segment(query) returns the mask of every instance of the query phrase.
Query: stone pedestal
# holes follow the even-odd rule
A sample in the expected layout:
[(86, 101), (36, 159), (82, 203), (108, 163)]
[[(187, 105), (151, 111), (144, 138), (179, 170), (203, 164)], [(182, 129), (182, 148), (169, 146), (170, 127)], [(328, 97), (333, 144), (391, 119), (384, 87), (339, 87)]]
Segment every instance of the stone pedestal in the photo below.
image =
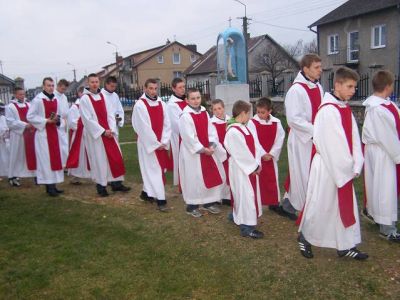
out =
[(223, 100), (225, 104), (225, 111), (227, 115), (232, 116), (232, 109), (233, 105), (237, 100), (241, 100), (246, 101), (250, 103), (249, 86), (248, 84), (222, 84), (216, 85), (215, 94), (215, 98)]

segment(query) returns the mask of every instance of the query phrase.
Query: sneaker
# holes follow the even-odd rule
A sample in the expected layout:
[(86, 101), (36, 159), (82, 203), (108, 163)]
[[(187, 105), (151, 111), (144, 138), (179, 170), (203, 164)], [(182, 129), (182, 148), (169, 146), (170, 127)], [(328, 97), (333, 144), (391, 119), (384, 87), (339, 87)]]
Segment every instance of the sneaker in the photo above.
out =
[(370, 223), (375, 225), (376, 223), (373, 218), (368, 212), (366, 208), (365, 207), (362, 211), (362, 214), (361, 214), (365, 220), (369, 222)]
[(166, 205), (158, 205), (157, 209), (161, 212), (167, 212), (171, 210), (171, 208)]
[(61, 194), (65, 192), (62, 190), (58, 190), (60, 189), (55, 188), (55, 191), (59, 194)]
[(13, 179), (14, 185), (14, 186), (18, 187), (21, 186), (19, 179), (20, 180), (19, 178), (15, 178)]
[(272, 210), (274, 211), (281, 216), (288, 218), (293, 221), (295, 221), (299, 218), (298, 217), (296, 214), (285, 211), (282, 206), (279, 206), (276, 210)]
[(187, 214), (192, 216), (196, 218), (202, 217), (203, 216), (201, 212), (197, 209), (195, 209), (191, 211), (186, 211)]
[(260, 239), (264, 237), (264, 233), (255, 229), (254, 229), (250, 231), (241, 232), (241, 236), (244, 237), (250, 237), (254, 239)]
[(70, 184), (75, 185), (80, 185), (83, 183), (81, 183), (79, 178), (77, 177), (73, 177), (70, 182)]
[(301, 254), (306, 258), (313, 258), (312, 248), (310, 243), (306, 240), (302, 234), (303, 233), (300, 233), (297, 239)]
[(391, 242), (399, 243), (400, 241), (400, 234), (396, 232), (394, 233), (390, 233), (392, 234), (385, 235), (382, 233), (380, 233), (380, 237), (381, 237)]
[(127, 192), (131, 190), (131, 188), (129, 187), (127, 187), (122, 184), (116, 186), (112, 186), (112, 191), (113, 191), (116, 192), (114, 191)]
[(339, 251), (338, 249), (337, 253), (339, 257), (347, 257), (352, 258), (358, 260), (364, 260), (368, 258), (369, 257), (367, 253), (362, 252), (355, 247), (348, 250), (343, 250)]
[(213, 205), (211, 206), (204, 207), (204, 205), (201, 209), (205, 210), (211, 213), (212, 214), (217, 214), (221, 213), (220, 207), (219, 209), (217, 206)]
[(11, 186), (15, 187), (19, 187), (20, 185), (19, 181), (18, 179), (14, 177), (15, 178), (9, 178), (8, 181)]

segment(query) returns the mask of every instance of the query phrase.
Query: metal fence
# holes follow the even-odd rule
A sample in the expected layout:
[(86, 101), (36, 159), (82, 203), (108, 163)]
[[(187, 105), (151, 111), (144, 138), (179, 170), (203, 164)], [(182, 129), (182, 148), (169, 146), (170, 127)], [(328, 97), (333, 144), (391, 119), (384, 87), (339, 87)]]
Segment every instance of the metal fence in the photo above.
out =
[(259, 98), (263, 96), (265, 94), (271, 97), (278, 96), (283, 96), (285, 93), (285, 80), (289, 80), (291, 84), (293, 81), (293, 77), (286, 79), (284, 77), (273, 80), (272, 78), (268, 79), (267, 78), (267, 83), (268, 89), (267, 93), (264, 93), (263, 89), (262, 80), (259, 76), (253, 80), (249, 80), (248, 85), (249, 83), (250, 97), (251, 98)]

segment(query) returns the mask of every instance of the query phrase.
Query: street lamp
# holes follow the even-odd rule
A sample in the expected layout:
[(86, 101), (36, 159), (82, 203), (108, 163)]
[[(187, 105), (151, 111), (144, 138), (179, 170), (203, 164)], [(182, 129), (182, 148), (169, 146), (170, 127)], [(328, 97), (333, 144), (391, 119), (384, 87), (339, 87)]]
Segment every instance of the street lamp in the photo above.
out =
[(246, 58), (246, 78), (247, 82), (249, 80), (248, 61), (248, 29), (247, 27), (249, 18), (248, 20), (247, 15), (247, 9), (246, 5), (242, 2), (238, 0), (233, 0), (236, 2), (244, 6), (245, 10), (245, 15), (246, 16), (238, 18), (243, 20), (243, 32), (245, 40)]
[(115, 47), (115, 51), (117, 52), (115, 52), (116, 56), (116, 64), (118, 60), (118, 49), (117, 45), (109, 41), (106, 42), (106, 43)]
[(67, 65), (69, 65), (73, 67), (74, 81), (76, 81), (76, 70), (75, 65), (74, 65), (69, 62), (67, 62)]

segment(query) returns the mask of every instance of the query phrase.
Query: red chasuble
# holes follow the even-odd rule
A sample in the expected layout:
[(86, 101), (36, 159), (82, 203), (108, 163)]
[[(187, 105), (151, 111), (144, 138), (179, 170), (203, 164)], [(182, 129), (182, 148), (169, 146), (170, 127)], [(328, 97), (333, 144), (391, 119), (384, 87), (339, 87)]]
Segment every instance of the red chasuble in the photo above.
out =
[[(141, 98), (147, 109), (150, 119), (152, 129), (157, 138), (158, 142), (161, 142), (164, 120), (164, 113), (162, 103), (159, 101), (157, 106), (150, 106), (146, 99)], [(173, 167), (170, 159), (168, 155), (168, 152), (165, 148), (160, 150), (154, 150), (161, 169), (163, 177), (164, 185), (166, 181), (164, 170), (168, 169), (169, 170)]]
[(187, 106), (187, 102), (185, 101), (181, 101), (179, 102), (175, 102), (180, 108), (182, 110)]
[[(220, 144), (225, 148), (224, 146), (224, 142), (226, 133), (226, 126), (227, 126), (226, 122), (224, 123), (213, 123), (216, 129)], [(223, 162), (223, 166), (225, 171), (226, 177), (226, 182), (229, 186), (229, 165), (228, 161), (229, 157), (229, 154), (226, 155), (228, 155), (227, 159)]]
[[(354, 212), (353, 195), (353, 179), (350, 179), (345, 185), (338, 189), (338, 200), (340, 216), (343, 224), (346, 228), (351, 226), (356, 223)], [(337, 108), (341, 116), (341, 121), (346, 137), (350, 153), (353, 154), (352, 128), (352, 112), (350, 106), (342, 107), (337, 104), (331, 103), (326, 103), (321, 106), (321, 108), (327, 105), (332, 105)]]
[[(116, 178), (125, 175), (125, 169), (123, 160), (121, 152), (116, 141), (114, 137), (109, 138), (103, 135), (101, 137), (103, 142), (110, 169), (113, 177)], [(105, 130), (109, 130), (110, 128), (108, 123), (107, 112), (105, 104), (104, 96), (100, 93), (101, 99), (96, 101), (89, 93), (88, 96), (91, 102), (97, 117), (99, 125), (105, 129)]]
[[(312, 111), (311, 122), (313, 124), (320, 105), (322, 100), (320, 90), (317, 84), (315, 88), (311, 89), (308, 85), (304, 83), (297, 82), (293, 84), (298, 84), (302, 86), (305, 90), (308, 96), (310, 103)], [(288, 174), (284, 184), (284, 189), (285, 187), (286, 192), (288, 192), (290, 187), (290, 174), (288, 170)], [(313, 145), (312, 144), (311, 157), (310, 164), (311, 166), (312, 159), (314, 156), (316, 152), (315, 146)]]
[[(62, 170), (62, 163), (60, 149), (58, 134), (58, 130), (55, 123), (47, 123), (46, 126), (47, 139), (49, 151), (51, 170), (54, 171), (58, 171)], [(57, 111), (58, 101), (54, 98), (53, 100), (49, 100), (43, 99), (43, 103), (45, 112), (45, 117), (46, 119), (50, 118), (51, 114), (57, 115)]]
[[(263, 205), (278, 205), (279, 203), (278, 191), (276, 181), (276, 176), (274, 164), (272, 159), (268, 161), (262, 160), (262, 168), (261, 172), (259, 176), (260, 185), (261, 201)], [(275, 140), (277, 131), (277, 123), (273, 121), (271, 125), (263, 125), (258, 120), (252, 119), (253, 122), (256, 128), (259, 141), (264, 150), (268, 153), (270, 152)]]
[[(384, 104), (380, 104), (391, 112), (393, 116), (395, 121), (396, 127), (398, 133), (398, 137), (400, 140), (400, 118), (398, 110), (396, 108), (393, 103), (391, 103), (388, 105)], [(398, 196), (400, 193), (400, 164), (397, 164), (396, 166), (397, 184), (397, 190)]]
[[(247, 135), (244, 132), (240, 127), (236, 126), (232, 126), (229, 128), (234, 128), (236, 129), (243, 134), (244, 138), (245, 138), (246, 144), (254, 158), (255, 158), (256, 151), (254, 139), (251, 133)], [(248, 177), (253, 189), (255, 205), (256, 209), (257, 217), (259, 216), (259, 210), (257, 198), (257, 179), (255, 174), (250, 174)], [(232, 206), (234, 201), (233, 196), (232, 198)]]
[[(202, 170), (203, 179), (205, 186), (209, 189), (221, 185), (223, 182), (217, 166), (212, 156), (209, 156), (203, 153), (200, 153), (201, 170)], [(193, 120), (198, 138), (200, 143), (205, 147), (209, 147), (208, 119), (206, 110), (198, 114), (190, 113)]]
[[(25, 150), (26, 161), (28, 170), (33, 171), (37, 170), (36, 169), (36, 164), (35, 143), (35, 139), (34, 141), (36, 129), (32, 128), (31, 130), (24, 130), (23, 134)], [(24, 122), (29, 123), (26, 117), (29, 107), (30, 106), (26, 103), (26, 107), (19, 107), (15, 102), (14, 104), (17, 110), (20, 120)]]

